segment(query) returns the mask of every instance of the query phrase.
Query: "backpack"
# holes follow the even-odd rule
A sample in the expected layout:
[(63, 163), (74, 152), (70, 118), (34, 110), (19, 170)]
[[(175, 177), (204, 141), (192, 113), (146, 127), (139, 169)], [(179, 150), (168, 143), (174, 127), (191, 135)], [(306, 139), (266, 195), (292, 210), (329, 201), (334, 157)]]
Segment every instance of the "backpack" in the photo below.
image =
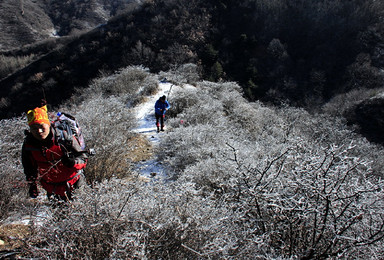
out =
[(81, 150), (85, 152), (86, 150), (86, 146), (81, 127), (79, 126), (78, 122), (75, 117), (67, 113), (63, 113), (59, 112), (58, 114), (57, 112), (57, 119), (53, 122), (53, 126), (56, 130), (57, 134), (57, 139), (58, 143), (63, 145), (67, 147), (72, 144), (74, 138), (81, 148)]

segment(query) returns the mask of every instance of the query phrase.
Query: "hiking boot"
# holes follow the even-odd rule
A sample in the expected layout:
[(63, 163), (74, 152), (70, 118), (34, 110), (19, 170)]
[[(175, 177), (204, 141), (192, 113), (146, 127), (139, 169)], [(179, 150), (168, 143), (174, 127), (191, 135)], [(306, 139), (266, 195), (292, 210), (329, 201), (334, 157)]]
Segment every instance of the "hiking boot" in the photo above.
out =
[(39, 194), (36, 183), (31, 183), (33, 184), (30, 184), (29, 190), (29, 194), (31, 198), (36, 198), (38, 195)]

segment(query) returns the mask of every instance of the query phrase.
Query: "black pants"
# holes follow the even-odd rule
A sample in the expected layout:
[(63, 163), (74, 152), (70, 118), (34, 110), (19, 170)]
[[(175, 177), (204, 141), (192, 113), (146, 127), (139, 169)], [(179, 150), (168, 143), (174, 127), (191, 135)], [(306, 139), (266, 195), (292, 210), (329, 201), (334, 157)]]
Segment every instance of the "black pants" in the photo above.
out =
[(60, 201), (64, 201), (73, 200), (73, 192), (74, 190), (79, 188), (86, 184), (85, 177), (83, 173), (83, 170), (81, 170), (80, 177), (72, 186), (72, 187), (67, 183), (63, 183), (59, 185), (65, 185), (67, 188), (66, 195), (64, 196), (59, 195), (52, 193), (47, 193), (47, 197), (50, 201), (54, 199)]
[(155, 113), (156, 119), (156, 125), (158, 129), (161, 125), (161, 129), (165, 128), (164, 127), (164, 119), (165, 115), (163, 114), (164, 115), (159, 115)]

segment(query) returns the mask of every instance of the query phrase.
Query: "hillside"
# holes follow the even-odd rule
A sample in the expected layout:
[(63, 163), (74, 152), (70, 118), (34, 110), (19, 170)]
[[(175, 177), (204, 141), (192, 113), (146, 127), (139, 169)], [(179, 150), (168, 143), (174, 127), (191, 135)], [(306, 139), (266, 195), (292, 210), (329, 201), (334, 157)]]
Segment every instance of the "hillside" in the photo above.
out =
[[(6, 58), (3, 64), (17, 63), (11, 70), (6, 70), (0, 83), (0, 118), (8, 118), (20, 114), (44, 96), (56, 107), (77, 90), (86, 87), (99, 73), (110, 73), (129, 65), (142, 65), (154, 72), (166, 71), (186, 63), (198, 64), (202, 78), (212, 81), (228, 80), (238, 82), (244, 91), (244, 95), (251, 101), (259, 100), (270, 105), (291, 105), (304, 108), (314, 113), (320, 112), (333, 98), (358, 92), (360, 99), (352, 101), (355, 105), (382, 92), (384, 73), (381, 68), (383, 64), (384, 29), (382, 21), (384, 6), (380, 1), (325, 1), (320, 3), (314, 0), (297, 2), (291, 5), (285, 1), (246, 1), (241, 4), (232, 0), (210, 1), (195, 0), (189, 1), (146, 1), (141, 4), (132, 4), (122, 12), (90, 31), (73, 36), (36, 44), (4, 53)], [(356, 129), (363, 129), (362, 121), (347, 115), (361, 110), (350, 105), (338, 115), (351, 119), (351, 124), (357, 124)], [(100, 5), (93, 1), (86, 1), (92, 7), (79, 18), (92, 21), (94, 12)], [(363, 131), (368, 136), (380, 136), (381, 129)], [(375, 115), (382, 115), (382, 105), (373, 107)], [(373, 125), (383, 125), (379, 122)], [(384, 141), (379, 137), (379, 143)], [(18, 61), (26, 59), (23, 63)]]
[(44, 11), (44, 7), (41, 3), (44, 1), (39, 2), (27, 0), (9, 0), (0, 2), (0, 28), (2, 32), (2, 36), (0, 39), (0, 49), (1, 51), (12, 49), (44, 39), (54, 36), (55, 32), (54, 26), (48, 14)]
[(133, 2), (141, 2), (134, 0), (120, 0), (108, 1), (96, 0), (86, 1), (82, 0), (78, 1), (61, 1), (55, 0), (51, 1), (37, 0), (8, 0), (0, 2), (0, 28), (2, 32), (2, 36), (0, 39), (0, 51), (7, 51), (13, 49), (17, 49), (22, 46), (35, 43), (44, 39), (48, 39), (53, 37), (73, 35), (90, 30), (101, 24), (106, 23), (108, 19), (121, 12)]
[[(21, 113), (31, 104), (38, 102), (42, 95), (42, 90), (53, 105), (58, 105), (69, 97), (75, 89), (84, 87), (102, 71), (111, 72), (130, 64), (149, 66), (153, 70), (166, 69), (173, 65), (191, 61), (197, 61), (195, 46), (190, 42), (198, 42), (202, 40), (195, 38), (194, 33), (201, 33), (202, 29), (197, 28), (192, 30), (194, 23), (185, 23), (182, 27), (169, 31), (162, 28), (173, 28), (181, 22), (177, 19), (156, 21), (152, 19), (157, 15), (153, 5), (149, 4), (143, 7), (137, 6), (126, 13), (111, 20), (106, 24), (86, 33), (74, 38), (68, 43), (41, 56), (36, 60), (1, 81), (0, 95), (2, 99), (2, 108), (0, 117), (3, 118)], [(194, 34), (184, 38), (178, 38), (184, 31)], [(171, 12), (173, 10), (168, 8), (163, 11)], [(184, 48), (189, 53), (183, 53)]]

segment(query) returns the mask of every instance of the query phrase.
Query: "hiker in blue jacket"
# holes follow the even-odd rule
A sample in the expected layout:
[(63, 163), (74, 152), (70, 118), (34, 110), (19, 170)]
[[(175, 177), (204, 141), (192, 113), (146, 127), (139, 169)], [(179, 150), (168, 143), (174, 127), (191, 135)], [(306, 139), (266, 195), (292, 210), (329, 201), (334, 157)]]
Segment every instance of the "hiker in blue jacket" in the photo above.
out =
[(166, 111), (170, 108), (170, 106), (167, 100), (165, 95), (163, 95), (156, 101), (155, 106), (155, 112), (156, 120), (157, 132), (162, 131), (164, 131), (164, 120)]

